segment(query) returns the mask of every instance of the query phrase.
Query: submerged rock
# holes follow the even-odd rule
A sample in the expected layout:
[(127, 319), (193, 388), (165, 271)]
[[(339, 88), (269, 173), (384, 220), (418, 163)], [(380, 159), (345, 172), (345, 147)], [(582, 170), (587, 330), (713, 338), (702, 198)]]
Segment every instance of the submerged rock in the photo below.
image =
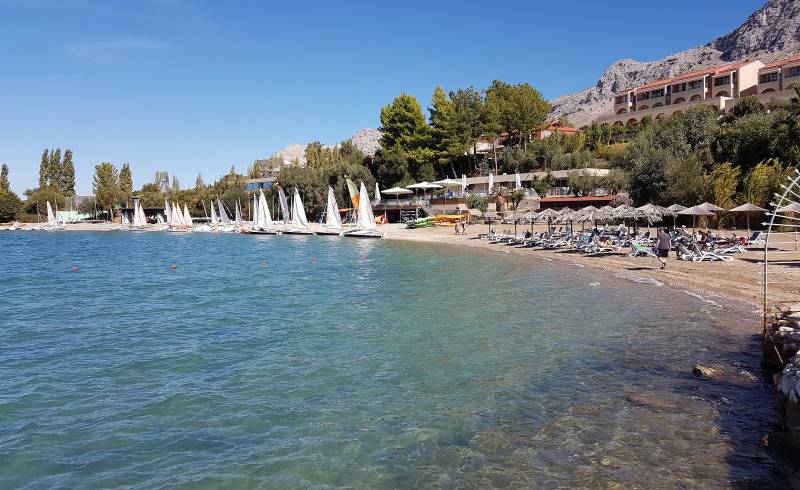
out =
[(724, 375), (724, 371), (720, 368), (716, 368), (707, 366), (700, 365), (696, 365), (692, 370), (692, 372), (695, 376), (712, 379), (720, 377)]

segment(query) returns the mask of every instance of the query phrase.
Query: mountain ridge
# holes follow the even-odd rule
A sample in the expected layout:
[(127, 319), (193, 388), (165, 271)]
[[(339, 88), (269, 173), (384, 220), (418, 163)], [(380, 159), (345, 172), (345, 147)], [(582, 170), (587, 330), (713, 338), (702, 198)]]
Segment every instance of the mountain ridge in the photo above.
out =
[(551, 100), (552, 107), (551, 118), (566, 116), (577, 126), (589, 124), (598, 117), (612, 113), (614, 92), (632, 88), (639, 85), (691, 71), (748, 59), (770, 62), (800, 53), (800, 0), (770, 0), (752, 14), (736, 29), (704, 45), (691, 48), (657, 60), (643, 62), (630, 59), (622, 59), (609, 66), (594, 86), (574, 93), (561, 96)]

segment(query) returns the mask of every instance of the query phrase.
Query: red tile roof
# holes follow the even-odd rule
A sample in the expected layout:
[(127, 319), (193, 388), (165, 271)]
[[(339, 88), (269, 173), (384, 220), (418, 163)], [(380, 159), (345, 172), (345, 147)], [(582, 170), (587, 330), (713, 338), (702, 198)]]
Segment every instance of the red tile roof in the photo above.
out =
[(768, 64), (759, 70), (759, 72), (769, 70), (775, 69), (791, 63), (800, 62), (800, 55), (792, 57), (785, 59), (779, 60)]
[(690, 80), (703, 77), (707, 75), (716, 75), (722, 73), (730, 73), (752, 62), (746, 60), (742, 62), (697, 70), (672, 77), (659, 80), (627, 90), (615, 93), (615, 95), (623, 95), (631, 91), (636, 92), (647, 90), (664, 86), (677, 82)]

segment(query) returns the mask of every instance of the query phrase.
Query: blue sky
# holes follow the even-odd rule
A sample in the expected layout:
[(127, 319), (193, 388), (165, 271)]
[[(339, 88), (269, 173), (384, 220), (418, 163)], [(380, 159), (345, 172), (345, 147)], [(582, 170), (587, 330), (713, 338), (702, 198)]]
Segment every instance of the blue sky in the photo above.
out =
[(289, 2), (165, 0), (118, 1), (60, 0), (0, 0), (0, 160), (11, 167), (12, 188), (18, 192), (36, 185), (42, 148), (58, 147), (74, 149), (78, 194), (90, 194), (93, 165), (102, 161), (131, 164), (136, 188), (152, 180), (156, 169), (176, 174), (184, 186), (192, 186), (199, 171), (209, 183), (234, 165), (242, 171), (256, 158), (266, 157), (287, 144), (319, 140), (327, 144), (338, 142), (362, 127), (377, 127), (380, 108), (401, 92), (414, 94), (425, 108), (437, 83), (449, 90), (472, 85), (482, 89), (494, 79), (530, 83), (550, 98), (591, 86), (610, 63), (621, 58), (651, 60), (707, 42), (737, 26), (764, 1), (740, 0), (735, 2), (674, 0), (666, 7), (625, 0), (610, 3), (593, 1), (500, 3), (463, 1), (433, 2)]

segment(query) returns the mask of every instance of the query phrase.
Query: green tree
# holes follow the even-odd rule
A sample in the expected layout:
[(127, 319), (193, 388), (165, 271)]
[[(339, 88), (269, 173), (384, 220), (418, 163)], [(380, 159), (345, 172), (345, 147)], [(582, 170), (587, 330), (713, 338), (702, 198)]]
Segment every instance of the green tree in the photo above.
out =
[(119, 187), (121, 200), (128, 203), (133, 196), (133, 186), (132, 173), (128, 163), (123, 163), (123, 164), (119, 173)]
[(42, 154), (41, 159), (39, 171), (39, 188), (46, 188), (49, 184), (49, 177), (50, 157), (49, 150), (45, 149)]
[[(455, 175), (456, 171), (453, 164), (458, 155), (452, 155), (450, 144), (450, 140), (452, 132), (453, 115), (454, 109), (453, 104), (448, 95), (441, 86), (437, 86), (432, 96), (431, 105), (428, 109), (431, 123), (431, 129), (432, 145), (435, 151), (434, 159), (442, 169), (449, 164), (451, 172)], [(447, 172), (442, 171), (443, 175)]]
[(553, 186), (556, 180), (554, 176), (548, 171), (544, 176), (540, 177), (533, 176), (532, 181), (532, 187), (539, 197), (546, 197)]
[(103, 162), (95, 166), (95, 173), (93, 177), (93, 191), (98, 207), (103, 210), (107, 210), (112, 208), (120, 202), (121, 198), (121, 194), (119, 186), (119, 178), (117, 168), (111, 163), (107, 162)]
[(61, 154), (61, 149), (58, 148), (50, 154), (50, 159), (48, 167), (48, 174), (47, 178), (48, 182), (48, 186), (53, 187), (61, 192), (62, 159)]
[(706, 198), (715, 204), (726, 209), (733, 207), (733, 198), (735, 194), (741, 170), (730, 163), (725, 163), (716, 166), (707, 177), (707, 184), (708, 192)]
[(760, 163), (750, 170), (745, 176), (742, 183), (742, 191), (736, 200), (740, 203), (748, 202), (762, 207), (767, 208), (774, 194), (781, 191), (780, 186), (786, 182), (787, 178), (790, 174), (790, 170), (786, 166), (782, 165), (780, 161), (774, 159), (769, 161)]
[(0, 189), (0, 222), (9, 222), (15, 220), (22, 211), (23, 203), (17, 195), (6, 188), (7, 189)]
[(739, 99), (734, 107), (734, 116), (738, 118), (751, 114), (755, 114), (761, 112), (759, 101), (757, 96), (747, 96)]
[(50, 187), (45, 187), (26, 191), (27, 198), (24, 203), (24, 211), (32, 215), (46, 212), (46, 203), (49, 201), (51, 205), (63, 209), (67, 206), (65, 196), (60, 193), (57, 189)]
[(476, 167), (477, 149), (476, 144), (483, 131), (483, 121), (484, 109), (483, 100), (479, 92), (472, 87), (466, 89), (460, 89), (449, 94), (450, 99), (453, 105), (453, 114), (449, 139), (452, 153), (462, 154), (466, 152), (470, 154), (471, 170), (474, 174)]
[(73, 153), (71, 149), (66, 149), (64, 153), (63, 161), (61, 165), (60, 180), (60, 192), (66, 196), (75, 196), (75, 170), (73, 160)]
[[(180, 183), (176, 175), (173, 175), (172, 178), (171, 192), (174, 194), (178, 194), (181, 190)], [(232, 169), (232, 173), (235, 173), (235, 170)]]
[(0, 171), (0, 191), (10, 191), (9, 170), (8, 165), (4, 162)]
[[(415, 97), (405, 94), (401, 94), (395, 98), (391, 104), (381, 109), (381, 130), (383, 134), (381, 141), (382, 150), (376, 157), (376, 163), (378, 167), (383, 169), (383, 175), (377, 175), (382, 186), (393, 185), (390, 179), (395, 179), (397, 175), (402, 179), (415, 179), (420, 177), (420, 171), (435, 155), (430, 128), (426, 121), (421, 108)], [(391, 160), (386, 156), (391, 155)]]
[(157, 171), (155, 174), (154, 183), (158, 185), (159, 190), (163, 193), (168, 193), (170, 190), (170, 182), (169, 173), (165, 171)]

